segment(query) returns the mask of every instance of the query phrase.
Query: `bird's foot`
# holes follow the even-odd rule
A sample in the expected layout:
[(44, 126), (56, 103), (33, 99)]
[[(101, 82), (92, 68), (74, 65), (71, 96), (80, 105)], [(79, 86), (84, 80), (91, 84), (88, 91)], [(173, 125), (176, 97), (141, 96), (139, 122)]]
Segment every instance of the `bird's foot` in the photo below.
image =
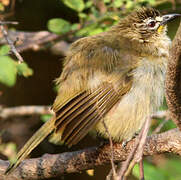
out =
[(139, 132), (136, 132), (132, 137), (128, 139), (123, 141), (122, 143), (122, 147), (125, 148), (129, 141), (133, 140), (135, 138), (139, 135)]

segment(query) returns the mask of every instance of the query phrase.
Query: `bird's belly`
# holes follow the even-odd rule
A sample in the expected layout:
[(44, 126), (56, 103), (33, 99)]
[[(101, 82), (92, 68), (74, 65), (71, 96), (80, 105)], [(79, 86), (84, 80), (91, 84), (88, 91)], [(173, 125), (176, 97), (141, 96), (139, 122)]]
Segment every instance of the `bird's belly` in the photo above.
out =
[[(155, 111), (159, 108), (162, 103), (164, 94), (164, 80), (166, 68), (162, 63), (160, 66), (148, 63), (145, 63), (133, 72), (134, 74), (134, 79), (132, 87), (128, 93), (122, 97), (122, 99), (108, 112), (104, 118), (104, 121), (107, 127), (110, 134), (115, 141), (126, 141), (131, 139), (141, 128), (147, 117), (148, 117)], [(108, 136), (102, 121), (100, 121), (95, 128), (102, 136), (106, 137)]]
[[(140, 101), (133, 93), (129, 93), (129, 95), (125, 96), (121, 101), (114, 106), (104, 118), (104, 121), (113, 140), (118, 141), (125, 141), (129, 140), (133, 137), (135, 133), (139, 131), (145, 121), (145, 119), (149, 116), (151, 109), (146, 103), (143, 99), (143, 97), (140, 97)], [(105, 128), (102, 122), (100, 122), (96, 125), (96, 129), (102, 136), (107, 137), (107, 132), (106, 134)]]

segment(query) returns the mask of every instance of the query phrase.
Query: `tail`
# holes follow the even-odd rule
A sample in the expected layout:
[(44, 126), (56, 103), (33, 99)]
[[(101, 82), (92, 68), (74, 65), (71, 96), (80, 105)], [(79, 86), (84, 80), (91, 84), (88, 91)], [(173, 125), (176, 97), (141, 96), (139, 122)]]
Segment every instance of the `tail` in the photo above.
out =
[(54, 128), (54, 122), (55, 118), (53, 118), (48, 121), (33, 135), (21, 149), (18, 153), (17, 156), (16, 160), (15, 162), (10, 164), (5, 173), (6, 174), (8, 174), (14, 170), (20, 163), (20, 162), (26, 158), (36, 146), (37, 146), (52, 132)]

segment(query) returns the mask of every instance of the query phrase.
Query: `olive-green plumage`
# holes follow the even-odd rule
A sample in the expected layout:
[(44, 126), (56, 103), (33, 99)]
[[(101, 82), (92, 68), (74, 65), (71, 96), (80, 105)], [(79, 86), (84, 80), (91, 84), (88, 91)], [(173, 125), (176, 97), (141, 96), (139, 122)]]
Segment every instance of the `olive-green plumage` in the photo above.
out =
[(160, 106), (162, 102), (164, 93), (164, 79), (167, 63), (170, 41), (166, 34), (166, 23), (171, 17), (161, 16), (159, 12), (151, 8), (141, 8), (120, 21), (116, 26), (112, 27), (109, 31), (93, 36), (82, 38), (72, 44), (64, 63), (63, 71), (57, 81), (59, 87), (58, 94), (52, 107), (55, 113), (54, 117), (43, 125), (19, 152), (17, 156), (17, 161), (8, 168), (7, 173), (13, 169), (47, 136), (52, 133), (51, 141), (56, 143), (61, 141), (71, 146), (79, 142), (90, 130), (95, 129), (104, 137), (108, 136), (102, 122), (103, 119), (113, 140), (118, 141), (123, 141), (131, 139), (134, 134), (141, 128), (146, 118)]

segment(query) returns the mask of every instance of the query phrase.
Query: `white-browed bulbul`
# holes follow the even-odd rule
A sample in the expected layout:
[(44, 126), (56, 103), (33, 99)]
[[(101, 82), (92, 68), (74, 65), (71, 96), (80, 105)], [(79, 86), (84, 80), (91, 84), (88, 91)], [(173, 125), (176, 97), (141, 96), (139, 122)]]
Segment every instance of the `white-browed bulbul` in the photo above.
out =
[(164, 83), (169, 53), (169, 49), (171, 42), (166, 34), (167, 30), (166, 23), (178, 16), (178, 14), (162, 15), (156, 10), (152, 8), (142, 8), (132, 13), (126, 17), (120, 20), (118, 24), (114, 26), (108, 31), (93, 36), (81, 38), (72, 44), (66, 57), (64, 63), (63, 71), (57, 81), (59, 89), (58, 94), (52, 107), (54, 113), (54, 117), (43, 125), (29, 140), (18, 153), (16, 162), (10, 165), (7, 172), (9, 172), (18, 166), (18, 165), (41, 141), (51, 133), (53, 133), (52, 137), (52, 141), (56, 142), (61, 141), (70, 146), (79, 142), (89, 131), (93, 129), (99, 132), (102, 136), (107, 137), (106, 130), (103, 123), (103, 119), (108, 130), (111, 136), (114, 141), (126, 141), (131, 139), (141, 128), (147, 117), (159, 108), (163, 101), (164, 93)]

